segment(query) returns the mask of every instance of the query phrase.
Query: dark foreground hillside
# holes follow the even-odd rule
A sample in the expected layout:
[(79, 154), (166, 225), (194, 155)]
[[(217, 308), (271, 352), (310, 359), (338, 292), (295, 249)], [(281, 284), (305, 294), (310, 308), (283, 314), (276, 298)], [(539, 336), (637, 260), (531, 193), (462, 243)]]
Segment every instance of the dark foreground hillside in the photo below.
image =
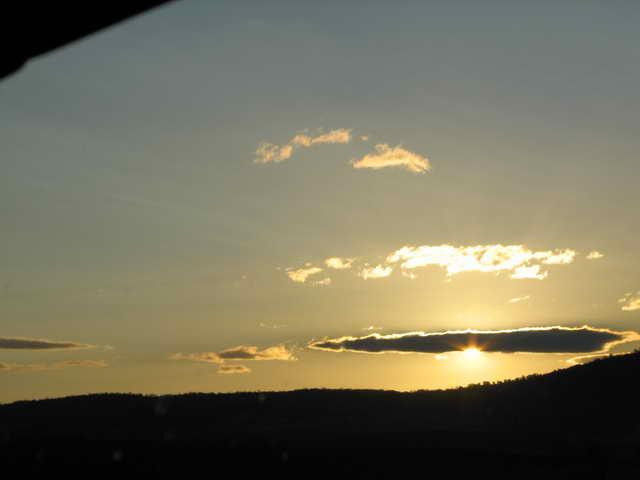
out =
[(273, 474), (287, 478), (314, 478), (330, 476), (393, 478), (408, 474), (428, 478), (444, 475), (450, 478), (473, 476), (484, 478), (640, 478), (640, 351), (558, 371), (496, 384), (482, 384), (453, 390), (406, 393), (370, 390), (306, 390), (287, 392), (153, 396), (121, 394), (91, 395), (39, 401), (18, 402), (0, 406), (0, 458), (4, 471), (118, 473), (136, 471), (180, 475), (202, 471), (209, 476), (221, 476), (229, 467), (236, 477)]

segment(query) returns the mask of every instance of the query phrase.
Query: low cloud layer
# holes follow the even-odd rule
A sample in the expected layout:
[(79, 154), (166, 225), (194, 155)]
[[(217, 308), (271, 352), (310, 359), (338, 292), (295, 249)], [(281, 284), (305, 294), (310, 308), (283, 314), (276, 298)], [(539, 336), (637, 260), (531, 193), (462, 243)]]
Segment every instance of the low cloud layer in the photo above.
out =
[(379, 169), (393, 167), (400, 167), (414, 173), (424, 173), (430, 170), (431, 166), (429, 159), (424, 156), (406, 149), (399, 145), (391, 148), (388, 144), (383, 143), (375, 145), (375, 152), (367, 154), (359, 159), (352, 162), (353, 168), (358, 169)]
[(315, 145), (324, 144), (345, 144), (350, 142), (352, 138), (351, 129), (336, 129), (325, 133), (320, 133), (314, 136), (303, 133), (296, 134), (289, 142), (284, 145), (278, 145), (267, 142), (262, 142), (259, 146), (255, 153), (256, 154), (255, 163), (265, 164), (268, 163), (278, 163), (290, 159), (296, 149), (303, 148), (308, 148)]
[(94, 348), (96, 345), (91, 345), (68, 341), (56, 341), (44, 339), (36, 339), (20, 337), (0, 337), (0, 349), (34, 350), (52, 350), (75, 349), (81, 349)]
[(26, 364), (4, 363), (0, 362), (0, 372), (30, 372), (41, 371), (58, 370), (75, 367), (94, 368), (103, 368), (109, 365), (103, 360), (68, 360), (47, 364)]
[(604, 256), (601, 252), (594, 250), (587, 254), (586, 259), (591, 260), (600, 259), (604, 257)]
[(640, 335), (635, 332), (623, 332), (586, 326), (573, 328), (574, 327), (531, 327), (509, 330), (486, 331), (474, 330), (438, 332), (433, 333), (423, 332), (383, 335), (375, 333), (370, 335), (358, 337), (346, 337), (316, 341), (309, 344), (311, 349), (338, 352), (383, 353), (420, 353), (441, 354), (475, 348), (484, 352), (521, 353), (564, 353), (568, 354), (587, 353), (603, 353), (620, 344), (640, 340)]
[(624, 311), (631, 311), (640, 310), (640, 290), (634, 294), (631, 292), (626, 293), (623, 297), (617, 301), (622, 304), (620, 308)]

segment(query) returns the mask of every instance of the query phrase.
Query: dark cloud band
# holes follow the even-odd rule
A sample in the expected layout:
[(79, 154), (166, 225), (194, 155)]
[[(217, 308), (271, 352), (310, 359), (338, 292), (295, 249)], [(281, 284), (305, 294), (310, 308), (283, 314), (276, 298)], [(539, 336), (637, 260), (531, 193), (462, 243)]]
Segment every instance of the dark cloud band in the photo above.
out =
[(95, 347), (91, 345), (67, 341), (55, 341), (43, 339), (38, 339), (22, 338), (18, 337), (14, 338), (8, 337), (0, 337), (0, 349), (38, 350), (72, 349), (81, 349)]
[(369, 353), (431, 353), (435, 354), (475, 348), (487, 352), (513, 353), (517, 352), (540, 353), (585, 353), (606, 351), (615, 345), (640, 339), (636, 332), (621, 332), (584, 326), (579, 328), (561, 327), (539, 327), (494, 331), (483, 331), (473, 330), (440, 332), (434, 333), (420, 332), (386, 335), (374, 334), (361, 337), (345, 337), (312, 342), (309, 347), (315, 349), (340, 352), (347, 351)]

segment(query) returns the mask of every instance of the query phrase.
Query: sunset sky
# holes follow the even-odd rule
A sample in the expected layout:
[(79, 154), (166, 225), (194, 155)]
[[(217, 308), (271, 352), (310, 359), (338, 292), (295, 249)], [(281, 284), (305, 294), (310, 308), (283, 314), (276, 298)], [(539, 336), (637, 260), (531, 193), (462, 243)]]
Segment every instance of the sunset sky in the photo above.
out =
[(606, 353), (629, 351), (640, 345), (640, 211), (639, 165), (640, 5), (634, 1), (248, 2), (183, 0), (153, 11), (36, 60), (0, 84), (0, 402), (94, 392), (174, 393), (192, 391), (280, 390), (313, 387), (417, 390), (448, 387), (550, 371)]

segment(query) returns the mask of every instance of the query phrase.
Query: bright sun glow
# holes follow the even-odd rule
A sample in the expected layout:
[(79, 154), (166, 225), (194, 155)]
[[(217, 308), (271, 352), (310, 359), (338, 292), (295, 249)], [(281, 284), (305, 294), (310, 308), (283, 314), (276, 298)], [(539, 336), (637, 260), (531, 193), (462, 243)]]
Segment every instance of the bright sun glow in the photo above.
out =
[(470, 360), (479, 358), (481, 354), (480, 350), (474, 347), (469, 347), (471, 348), (466, 348), (463, 352), (465, 358), (470, 359)]

